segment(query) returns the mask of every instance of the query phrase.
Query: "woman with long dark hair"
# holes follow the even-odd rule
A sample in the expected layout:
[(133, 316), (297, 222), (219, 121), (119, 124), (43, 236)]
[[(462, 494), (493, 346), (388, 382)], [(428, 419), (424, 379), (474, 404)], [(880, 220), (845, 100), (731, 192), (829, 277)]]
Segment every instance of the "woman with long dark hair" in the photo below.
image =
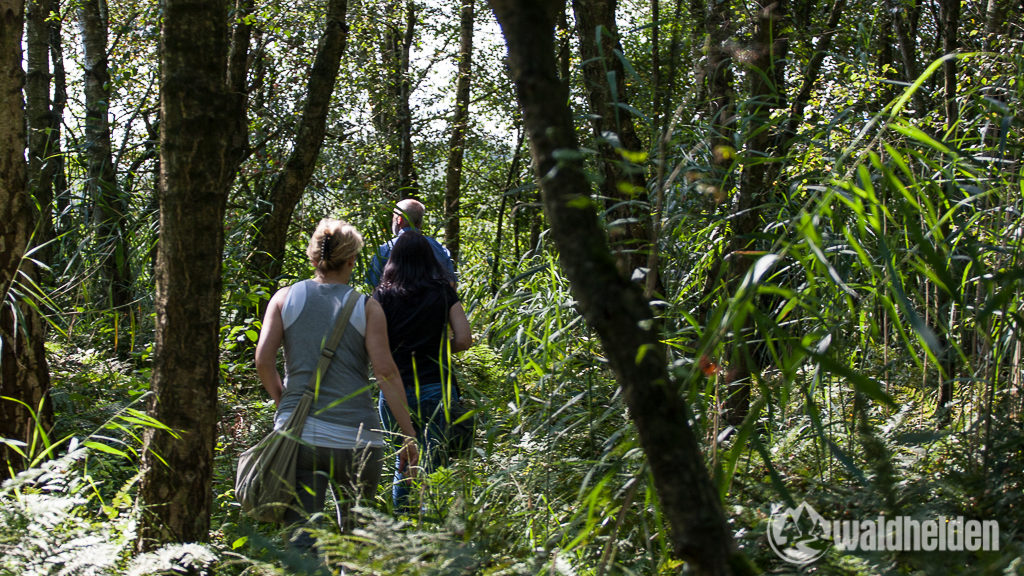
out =
[[(418, 231), (408, 230), (396, 240), (373, 296), (381, 305), (387, 320), (388, 339), (393, 357), (400, 373), (422, 453), (420, 464), (427, 473), (445, 460), (444, 446), (450, 419), (450, 409), (460, 396), (451, 367), (451, 354), (468, 349), (472, 343), (471, 329), (463, 307), (443, 268), (439, 264), (428, 241)], [(393, 497), (396, 509), (402, 510), (407, 507), (409, 488), (402, 470), (396, 467)], [(379, 405), (382, 421), (387, 425), (393, 425), (394, 420), (389, 407), (382, 399)]]

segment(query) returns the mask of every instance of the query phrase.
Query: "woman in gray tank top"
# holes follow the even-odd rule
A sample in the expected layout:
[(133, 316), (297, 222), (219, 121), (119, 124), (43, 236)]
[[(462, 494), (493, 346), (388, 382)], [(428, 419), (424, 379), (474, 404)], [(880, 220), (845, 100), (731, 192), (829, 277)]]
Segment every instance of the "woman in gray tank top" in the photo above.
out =
[[(338, 521), (343, 530), (351, 527), (351, 506), (361, 499), (373, 499), (380, 480), (383, 461), (383, 431), (369, 383), (369, 364), (373, 365), (377, 383), (406, 440), (399, 454), (400, 468), (414, 474), (418, 459), (415, 432), (408, 410), (402, 378), (390, 352), (385, 316), (380, 304), (361, 295), (348, 285), (357, 256), (364, 243), (356, 228), (340, 220), (323, 219), (312, 236), (307, 251), (316, 276), (277, 291), (268, 305), (256, 350), (256, 368), (262, 384), (276, 404), (275, 427), (281, 427), (293, 410), (316, 369), (320, 351), (348, 298), (362, 299), (357, 303), (336, 352), (315, 391), (314, 402), (304, 428), (297, 461), (296, 479), (298, 503), (285, 514), (286, 523), (299, 522), (323, 511), (328, 488), (334, 493), (338, 506)], [(307, 531), (299, 529), (291, 544), (299, 549), (311, 549), (315, 543)], [(277, 370), (277, 351), (284, 348), (284, 378)]]

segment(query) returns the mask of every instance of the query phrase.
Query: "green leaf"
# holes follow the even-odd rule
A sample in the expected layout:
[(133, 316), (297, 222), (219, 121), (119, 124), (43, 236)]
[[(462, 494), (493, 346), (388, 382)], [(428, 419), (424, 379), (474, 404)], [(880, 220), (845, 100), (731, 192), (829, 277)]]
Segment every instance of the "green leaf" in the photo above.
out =
[(125, 452), (112, 447), (103, 443), (90, 440), (87, 440), (82, 443), (83, 446), (97, 451), (122, 457), (129, 460), (129, 455)]
[(841, 377), (851, 383), (856, 390), (879, 402), (895, 407), (896, 403), (884, 390), (881, 384), (876, 380), (858, 372), (817, 350), (807, 349), (807, 354), (827, 372)]

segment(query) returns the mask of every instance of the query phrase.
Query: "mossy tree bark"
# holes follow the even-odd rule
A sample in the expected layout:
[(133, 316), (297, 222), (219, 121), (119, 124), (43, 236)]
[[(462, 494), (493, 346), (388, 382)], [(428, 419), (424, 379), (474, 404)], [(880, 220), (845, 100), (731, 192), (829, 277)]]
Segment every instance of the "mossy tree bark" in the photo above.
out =
[[(23, 1), (1, 0), (0, 5), (0, 221), (3, 225), (0, 229), (0, 334), (2, 353), (0, 360), (0, 436), (30, 443), (37, 425), (38, 412), (42, 412), (42, 420), (38, 422), (45, 430), (49, 425), (49, 403), (44, 400), (50, 385), (43, 347), (42, 322), (30, 321), (34, 312), (25, 299), (29, 288), (26, 284), (35, 274), (35, 266), (26, 257), (36, 230), (37, 218), (28, 184), (28, 168), (25, 157), (27, 144), (25, 102), (22, 91), (27, 81), (22, 66), (22, 38), (25, 22), (25, 6)], [(4, 472), (9, 468), (16, 471), (24, 467), (27, 461), (5, 444), (0, 449)]]
[[(25, 86), (25, 112), (27, 123), (27, 198), (39, 206), (38, 210), (29, 208), (27, 225), (32, 226), (31, 236), (26, 240), (31, 246), (32, 256), (21, 261), (18, 287), (2, 305), (0, 312), (0, 367), (0, 396), (15, 398), (20, 402), (6, 401), (0, 413), (5, 426), (0, 431), (0, 437), (9, 437), (31, 444), (36, 432), (49, 433), (53, 424), (53, 407), (49, 396), (50, 379), (45, 350), (46, 325), (39, 308), (41, 304), (35, 293), (43, 275), (36, 262), (48, 262), (48, 252), (43, 245), (52, 237), (51, 210), (53, 191), (55, 139), (51, 133), (49, 53), (50, 29), (47, 20), (53, 5), (49, 0), (32, 0), (26, 7), (26, 44), (27, 78)], [(13, 470), (21, 469), (25, 459), (9, 453), (5, 460)]]
[(165, 0), (161, 35), (160, 205), (160, 235), (156, 268), (156, 339), (148, 413), (174, 432), (150, 427), (145, 432), (139, 499), (143, 512), (139, 528), (138, 549), (147, 551), (164, 543), (208, 540), (219, 377), (219, 329), (223, 240), (223, 218), (229, 188), (244, 151), (244, 141), (237, 132), (237, 115), (244, 114), (243, 98), (228, 87), (228, 13), (226, 0)]

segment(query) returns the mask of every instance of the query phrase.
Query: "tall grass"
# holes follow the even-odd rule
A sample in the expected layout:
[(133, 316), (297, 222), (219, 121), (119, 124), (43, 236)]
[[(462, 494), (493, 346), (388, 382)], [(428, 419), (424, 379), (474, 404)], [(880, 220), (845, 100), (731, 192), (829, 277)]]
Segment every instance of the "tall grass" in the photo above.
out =
[[(848, 109), (806, 130), (787, 154), (771, 204), (762, 206), (761, 242), (743, 282), (732, 288), (714, 276), (733, 222), (729, 204), (700, 187), (710, 159), (691, 153), (701, 126), (679, 126), (666, 159), (684, 173), (667, 187), (660, 244), (666, 292), (656, 307), (677, 382), (693, 408), (693, 421), (740, 545), (764, 570), (789, 570), (766, 546), (766, 521), (776, 507), (806, 501), (835, 518), (867, 518), (882, 513), (998, 518), (1004, 527), (1001, 552), (985, 555), (864, 555), (831, 550), (817, 567), (823, 572), (851, 574), (933, 570), (1019, 573), (1023, 548), (1014, 526), (1021, 521), (1024, 442), (1021, 396), (1024, 193), (1021, 160), (1024, 144), (1020, 115), (1023, 63), (1020, 58), (975, 54), (962, 56), (961, 62), (989, 72), (986, 82), (965, 82), (960, 97), (961, 118), (947, 128), (936, 112), (908, 116), (904, 107), (919, 81), (869, 117)], [(459, 382), (482, 410), (474, 454), (421, 482), (416, 492), (422, 512), (401, 518), (366, 510), (363, 527), (344, 537), (329, 529), (321, 533), (324, 552), (354, 574), (680, 574), (686, 568), (672, 557), (649, 472), (620, 392), (544, 237), (525, 257), (496, 253), (503, 275), (491, 293), (490, 242), (482, 232), (481, 248), (461, 270), (460, 289), (480, 343), (459, 359)], [(95, 377), (105, 370), (86, 360), (58, 371), (60, 411), (69, 432), (101, 418), (83, 409), (95, 395), (122, 394), (105, 410), (120, 414), (121, 429), (91, 437), (94, 461), (88, 466), (74, 443), (66, 459), (47, 460), (65, 448), (44, 441), (35, 474), (6, 483), (0, 493), (5, 552), (24, 543), (11, 534), (50, 534), (17, 554), (2, 554), (4, 565), (53, 573), (72, 565), (39, 550), (74, 549), (76, 558), (114, 543), (114, 564), (94, 567), (97, 574), (127, 569), (131, 534), (130, 495), (137, 425), (156, 425), (124, 408), (145, 385)], [(234, 502), (231, 481), (235, 456), (266, 427), (272, 407), (260, 396), (247, 358), (226, 354), (215, 484), (215, 566), (207, 572), (280, 574), (288, 571), (282, 530), (246, 524)], [(744, 422), (731, 428), (722, 418), (727, 348), (741, 338), (765, 368), (752, 376), (753, 399)], [(251, 340), (259, 322), (248, 312), (228, 317), (224, 341)], [(44, 516), (27, 507), (45, 494), (69, 496)], [(286, 272), (299, 275), (305, 263), (296, 243)], [(261, 295), (235, 294), (226, 300), (243, 310)], [(368, 246), (383, 240), (377, 232), (369, 232)], [(939, 405), (943, 385), (954, 394)], [(88, 472), (105, 470), (100, 483)]]

